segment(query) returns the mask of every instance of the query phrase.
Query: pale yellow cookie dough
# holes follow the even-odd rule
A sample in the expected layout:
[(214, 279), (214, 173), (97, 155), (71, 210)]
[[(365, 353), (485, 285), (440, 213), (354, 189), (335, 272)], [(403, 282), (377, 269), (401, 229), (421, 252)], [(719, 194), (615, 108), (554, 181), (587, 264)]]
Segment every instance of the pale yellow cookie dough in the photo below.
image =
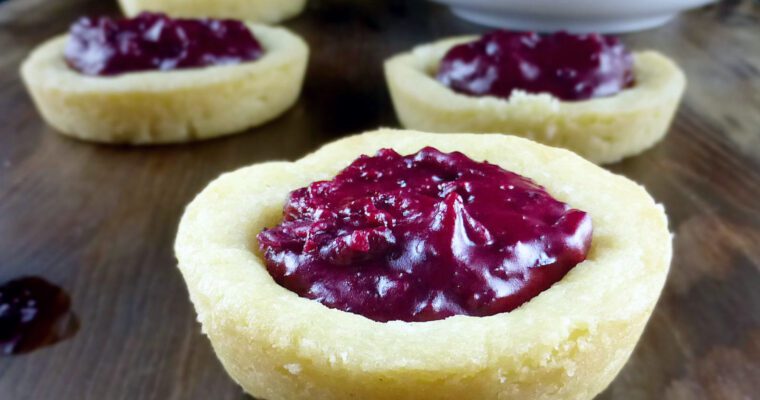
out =
[(230, 18), (271, 24), (279, 22), (297, 15), (304, 9), (307, 0), (118, 0), (125, 15), (132, 16), (144, 11), (163, 12), (175, 17), (195, 17)]
[(238, 132), (264, 123), (280, 115), (294, 104), (300, 92), (308, 58), (308, 48), (303, 40), (285, 29), (249, 24), (265, 51), (262, 57), (254, 61), (240, 64), (168, 71), (137, 72), (105, 77), (84, 75), (66, 66), (63, 52), (67, 36), (55, 38), (36, 48), (22, 65), (21, 72), (25, 83), (44, 119), (61, 133), (85, 140), (100, 142), (142, 144), (181, 142), (215, 137)]
[(579, 101), (562, 101), (548, 94), (531, 94), (516, 90), (508, 100), (489, 96), (473, 97), (459, 94), (438, 82), (434, 76), (445, 53), (454, 45), (476, 39), (469, 37), (444, 40), (418, 47), (407, 53), (400, 54), (385, 62), (386, 77), (397, 115), (404, 127), (435, 132), (509, 133), (526, 137), (545, 144), (569, 149), (596, 163), (611, 163), (646, 150), (663, 138), (669, 127), (685, 88), (686, 82), (685, 76), (675, 63), (659, 53), (648, 51), (634, 53), (636, 85), (610, 97)]
[[(339, 140), (295, 162), (267, 162), (222, 175), (199, 194), (183, 214), (175, 244), (176, 256), (203, 329), (227, 371), (251, 396), (271, 400), (521, 399), (591, 399), (608, 385), (629, 357), (655, 305), (666, 278), (671, 256), (671, 241), (663, 209), (637, 184), (600, 168), (570, 152), (506, 135), (472, 134), (441, 135), (408, 131), (383, 130)], [(587, 260), (570, 271), (561, 281), (514, 311), (486, 317), (457, 316), (433, 322), (376, 322), (356, 314), (328, 308), (278, 286), (265, 269), (255, 238), (261, 229), (278, 224), (288, 192), (316, 180), (329, 179), (361, 154), (372, 154), (388, 145), (405, 155), (430, 145), (444, 151), (460, 151), (476, 160), (487, 160), (537, 181), (558, 199), (591, 214), (594, 226), (593, 243)]]

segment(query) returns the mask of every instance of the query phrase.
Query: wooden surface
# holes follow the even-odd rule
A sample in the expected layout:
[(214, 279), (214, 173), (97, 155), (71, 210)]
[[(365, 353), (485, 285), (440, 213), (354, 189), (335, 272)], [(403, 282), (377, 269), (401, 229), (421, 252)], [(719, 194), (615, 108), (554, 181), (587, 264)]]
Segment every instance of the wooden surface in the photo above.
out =
[[(269, 159), (295, 159), (331, 138), (384, 125), (397, 126), (382, 76), (381, 61), (391, 54), (440, 37), (482, 30), (453, 17), (443, 8), (420, 1), (313, 1), (306, 14), (285, 24), (307, 38), (313, 53), (304, 92), (298, 104), (281, 118), (264, 127), (237, 136), (190, 145), (147, 148), (110, 147), (85, 144), (57, 136), (38, 116), (18, 79), (17, 66), (28, 51), (45, 38), (63, 32), (75, 17), (87, 13), (115, 13), (115, 5), (103, 0), (11, 0), (0, 6), (0, 281), (31, 274), (43, 276), (69, 290), (82, 327), (74, 338), (23, 356), (0, 358), (0, 399), (245, 399), (243, 393), (226, 375), (200, 331), (172, 254), (172, 244), (181, 210), (204, 185), (223, 171)], [(624, 37), (632, 47), (661, 49), (679, 62), (689, 77), (689, 89), (669, 136), (654, 149), (610, 168), (646, 185), (654, 197), (666, 205), (675, 237), (675, 259), (665, 292), (631, 361), (600, 399), (760, 399), (760, 8), (747, 0), (691, 12), (660, 29)]]

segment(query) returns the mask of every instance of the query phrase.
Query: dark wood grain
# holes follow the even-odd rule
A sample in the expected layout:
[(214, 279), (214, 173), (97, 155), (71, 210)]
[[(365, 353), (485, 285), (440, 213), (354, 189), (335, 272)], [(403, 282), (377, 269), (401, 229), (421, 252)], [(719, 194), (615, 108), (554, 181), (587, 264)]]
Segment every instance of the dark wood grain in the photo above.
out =
[[(305, 36), (313, 51), (303, 96), (295, 107), (273, 123), (241, 135), (196, 144), (147, 148), (109, 147), (81, 143), (54, 134), (39, 117), (19, 81), (16, 68), (29, 49), (47, 37), (64, 31), (74, 18), (85, 13), (117, 13), (115, 6), (102, 0), (12, 0), (0, 6), (0, 281), (23, 275), (41, 275), (69, 290), (82, 327), (74, 338), (26, 355), (0, 359), (0, 399), (241, 399), (245, 397), (224, 372), (199, 328), (171, 253), (178, 219), (186, 203), (209, 181), (222, 172), (259, 161), (296, 158), (335, 137), (384, 125), (397, 126), (382, 74), (381, 60), (396, 52), (439, 37), (483, 30), (453, 17), (445, 9), (420, 1), (313, 1), (305, 14), (286, 25)], [(734, 1), (684, 15), (663, 28), (624, 37), (634, 48), (654, 47), (669, 54), (683, 66), (690, 80), (685, 99), (667, 139), (647, 153), (610, 167), (644, 184), (668, 209), (675, 238), (675, 259), (665, 292), (633, 357), (601, 399), (760, 399), (760, 11), (756, 2)]]

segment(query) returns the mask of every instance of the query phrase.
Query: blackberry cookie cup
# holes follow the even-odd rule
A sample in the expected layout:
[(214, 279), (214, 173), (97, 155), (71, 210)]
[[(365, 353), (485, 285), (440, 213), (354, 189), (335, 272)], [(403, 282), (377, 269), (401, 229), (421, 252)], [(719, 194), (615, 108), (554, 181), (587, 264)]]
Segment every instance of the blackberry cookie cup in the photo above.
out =
[[(229, 375), (254, 397), (272, 400), (313, 399), (591, 399), (609, 384), (628, 359), (654, 307), (665, 280), (671, 256), (671, 243), (664, 212), (639, 185), (591, 164), (571, 152), (504, 135), (454, 134), (449, 135), (384, 130), (339, 140), (296, 162), (271, 162), (251, 166), (221, 176), (199, 194), (183, 215), (174, 249), (202, 326)], [(361, 154), (371, 154), (391, 143), (400, 154), (411, 154), (428, 145), (443, 151), (459, 151), (478, 161), (486, 160), (534, 180), (559, 200), (589, 212), (594, 224), (593, 242), (586, 261), (576, 266), (561, 281), (513, 311), (485, 317), (456, 316), (431, 322), (376, 322), (359, 315), (334, 309), (299, 296), (278, 285), (269, 274), (257, 249), (256, 235), (265, 227), (276, 225), (282, 218), (282, 207), (290, 191), (315, 181), (329, 179)]]
[(252, 24), (247, 24), (264, 47), (264, 54), (258, 60), (232, 65), (224, 65), (166, 71), (131, 72), (113, 76), (90, 76), (79, 73), (68, 66), (63, 56), (67, 36), (54, 38), (35, 49), (22, 65), (21, 75), (37, 107), (46, 121), (63, 134), (84, 140), (111, 143), (150, 144), (183, 142), (216, 137), (234, 133), (265, 123), (280, 115), (294, 104), (300, 93), (308, 57), (308, 48), (303, 40), (284, 29)]
[(672, 120), (685, 88), (686, 82), (683, 72), (670, 60), (655, 51), (634, 52), (635, 85), (611, 96), (577, 101), (563, 101), (549, 94), (532, 94), (517, 90), (507, 99), (487, 96), (475, 97), (459, 94), (434, 79), (439, 63), (448, 50), (461, 43), (472, 41), (472, 37), (445, 40), (417, 47), (410, 52), (394, 56), (385, 63), (386, 78), (398, 117), (405, 128), (439, 132), (511, 133), (549, 145), (569, 149), (598, 164), (611, 163), (640, 153), (649, 148), (664, 137)]
[(295, 16), (301, 13), (305, 6), (307, 0), (119, 0), (122, 9), (127, 16), (133, 16), (145, 11), (164, 12), (176, 17), (188, 17), (233, 18), (270, 24), (279, 22)]

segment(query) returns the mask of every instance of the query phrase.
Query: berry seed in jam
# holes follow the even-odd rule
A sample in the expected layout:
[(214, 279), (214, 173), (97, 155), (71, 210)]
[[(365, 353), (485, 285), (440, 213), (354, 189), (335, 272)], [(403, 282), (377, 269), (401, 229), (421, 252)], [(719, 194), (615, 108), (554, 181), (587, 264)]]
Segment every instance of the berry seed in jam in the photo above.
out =
[(306, 298), (317, 300), (328, 307), (362, 315), (376, 321), (430, 321), (457, 315), (486, 316), (513, 310), (559, 281), (572, 268), (585, 259), (591, 243), (592, 226), (590, 216), (555, 199), (531, 180), (486, 162), (475, 162), (460, 152), (446, 153), (427, 147), (412, 155), (402, 156), (390, 149), (382, 149), (374, 156), (361, 156), (330, 181), (319, 181), (291, 192), (285, 205), (283, 221), (276, 227), (264, 230), (257, 236), (268, 270), (278, 284)]
[(70, 296), (60, 288), (39, 277), (25, 277), (0, 284), (0, 355), (10, 355), (26, 353), (39, 348), (50, 345), (71, 336), (78, 330), (79, 322), (70, 309)]
[(65, 60), (71, 68), (85, 75), (102, 76), (149, 70), (170, 70), (242, 63), (258, 59), (263, 53), (263, 48), (246, 25), (240, 21), (207, 19), (173, 19), (160, 13), (142, 13), (135, 18), (83, 17), (71, 26), (69, 38), (65, 50)]
[(514, 90), (521, 90), (530, 93), (548, 93), (562, 100), (582, 100), (613, 95), (634, 84), (633, 57), (618, 38), (596, 34), (572, 34), (565, 32), (543, 35), (532, 32), (518, 32), (499, 30), (484, 35), (475, 41), (458, 45), (450, 49), (444, 57), (437, 73), (438, 81), (459, 93), (475, 96), (489, 95), (508, 99)]

